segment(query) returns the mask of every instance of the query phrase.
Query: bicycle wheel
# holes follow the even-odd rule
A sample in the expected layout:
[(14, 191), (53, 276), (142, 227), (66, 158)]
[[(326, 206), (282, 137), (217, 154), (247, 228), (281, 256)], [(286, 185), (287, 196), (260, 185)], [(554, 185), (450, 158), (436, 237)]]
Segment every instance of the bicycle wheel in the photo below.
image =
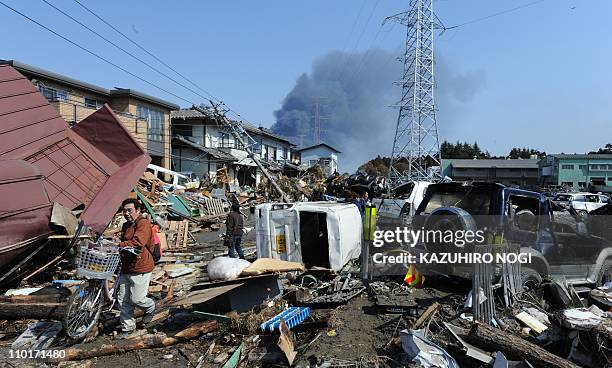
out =
[(80, 286), (69, 298), (65, 315), (63, 322), (64, 329), (68, 337), (75, 340), (83, 338), (92, 328), (96, 323), (101, 313), (104, 299), (103, 291), (104, 287), (104, 280), (92, 280)]

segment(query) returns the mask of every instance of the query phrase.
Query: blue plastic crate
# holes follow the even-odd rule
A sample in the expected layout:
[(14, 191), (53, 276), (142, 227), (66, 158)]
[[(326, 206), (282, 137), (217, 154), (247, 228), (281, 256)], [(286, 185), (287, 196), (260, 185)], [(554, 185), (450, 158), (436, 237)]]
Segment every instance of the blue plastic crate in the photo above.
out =
[(262, 331), (267, 331), (272, 332), (278, 329), (282, 318), (285, 322), (289, 329), (290, 329), (303, 322), (310, 314), (310, 307), (289, 307), (289, 308), (272, 318), (260, 325)]

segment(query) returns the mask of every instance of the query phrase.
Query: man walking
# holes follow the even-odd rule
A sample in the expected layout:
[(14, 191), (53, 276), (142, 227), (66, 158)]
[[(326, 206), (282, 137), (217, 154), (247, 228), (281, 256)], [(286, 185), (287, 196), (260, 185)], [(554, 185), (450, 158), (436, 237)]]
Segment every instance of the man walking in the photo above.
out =
[(244, 255), (243, 251), (241, 247), (241, 240), (243, 232), (243, 217), (240, 211), (240, 207), (238, 203), (233, 203), (231, 212), (228, 215), (226, 219), (226, 229), (225, 240), (226, 244), (229, 248), (229, 256), (236, 259), (236, 251), (238, 254), (239, 258), (244, 259)]
[(120, 322), (122, 331), (117, 338), (129, 338), (136, 329), (136, 324), (134, 316), (134, 306), (141, 308), (145, 313), (142, 320), (144, 324), (151, 322), (155, 308), (155, 303), (152, 299), (147, 297), (149, 285), (154, 264), (153, 256), (154, 238), (152, 228), (148, 219), (142, 217), (140, 202), (136, 199), (125, 199), (122, 204), (123, 214), (127, 222), (122, 226), (120, 247), (131, 247), (136, 249), (136, 254), (125, 251), (121, 251), (121, 274), (119, 278), (118, 302), (120, 307)]

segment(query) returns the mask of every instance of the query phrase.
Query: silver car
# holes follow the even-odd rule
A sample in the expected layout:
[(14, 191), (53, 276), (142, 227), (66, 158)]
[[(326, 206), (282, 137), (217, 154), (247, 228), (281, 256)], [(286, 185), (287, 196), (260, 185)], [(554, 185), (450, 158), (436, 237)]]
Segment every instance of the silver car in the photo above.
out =
[(553, 200), (555, 203), (574, 208), (579, 214), (585, 215), (590, 212), (603, 206), (610, 202), (610, 198), (605, 195), (599, 194), (586, 193), (558, 193)]

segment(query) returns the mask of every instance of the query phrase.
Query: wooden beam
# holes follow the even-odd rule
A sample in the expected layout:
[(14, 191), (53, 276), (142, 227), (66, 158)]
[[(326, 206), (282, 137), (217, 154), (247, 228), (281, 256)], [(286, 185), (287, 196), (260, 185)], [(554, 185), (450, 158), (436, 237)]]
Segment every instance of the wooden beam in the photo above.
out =
[(579, 368), (577, 365), (563, 358), (549, 352), (541, 347), (521, 338), (509, 333), (485, 324), (475, 322), (472, 328), (466, 338), (467, 341), (474, 345), (490, 351), (501, 351), (509, 360), (528, 360), (534, 367), (545, 368)]

